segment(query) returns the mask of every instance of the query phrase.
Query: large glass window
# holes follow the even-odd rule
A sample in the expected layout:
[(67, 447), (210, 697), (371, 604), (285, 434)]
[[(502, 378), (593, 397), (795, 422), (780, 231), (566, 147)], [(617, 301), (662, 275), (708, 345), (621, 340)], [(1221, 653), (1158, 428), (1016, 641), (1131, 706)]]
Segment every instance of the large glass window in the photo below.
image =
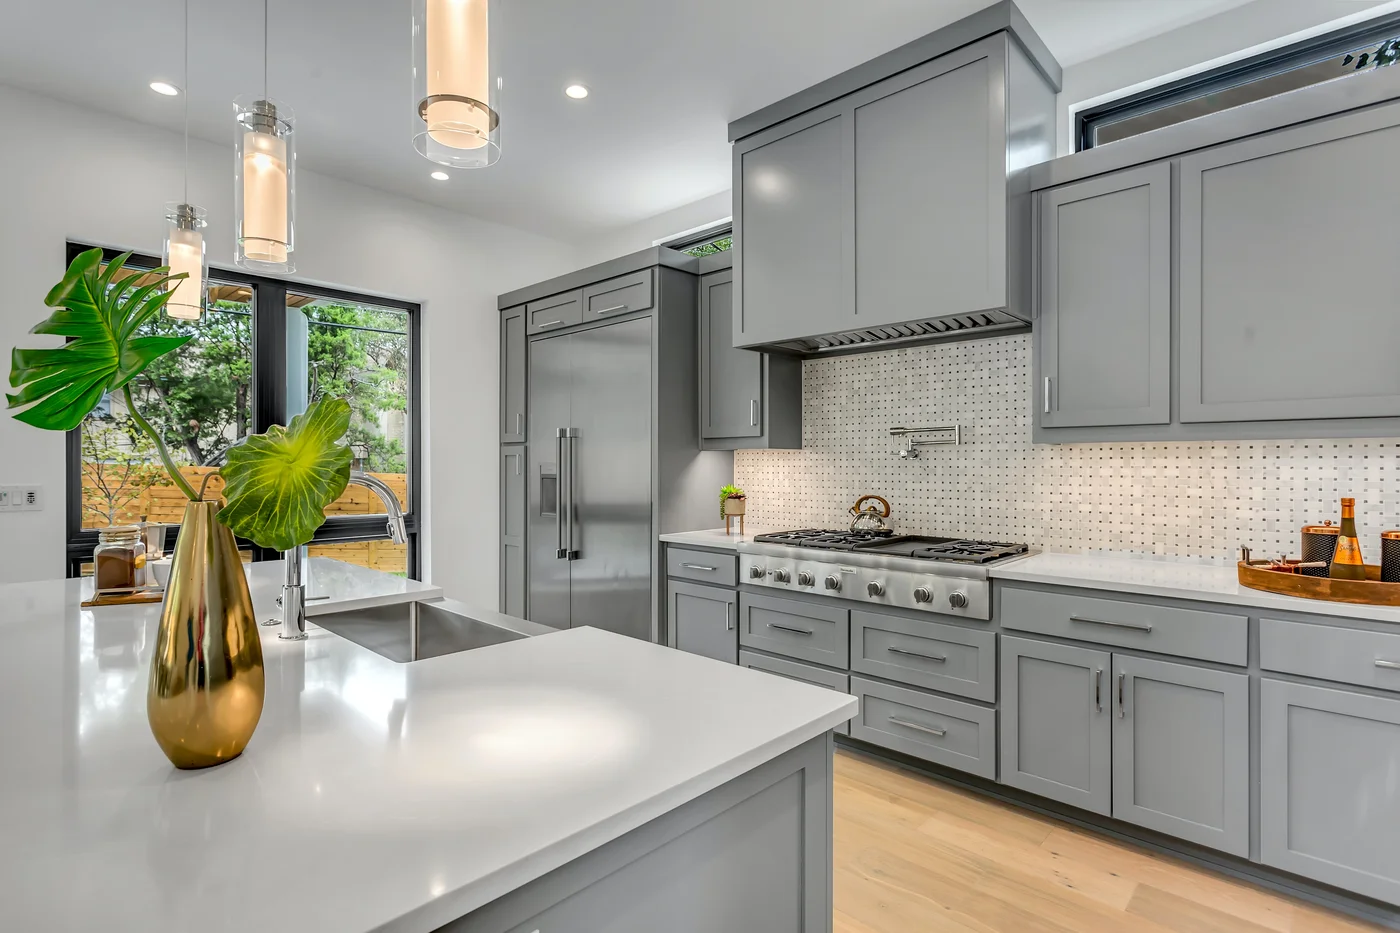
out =
[[(131, 384), (138, 409), (160, 431), (180, 469), (198, 487), (213, 472), (229, 445), (274, 423), (284, 424), (319, 396), (334, 395), (349, 399), (353, 414), (347, 440), (354, 454), (353, 469), (376, 475), (391, 488), (407, 516), (410, 543), (398, 546), (387, 540), (383, 503), (365, 488), (354, 485), (326, 509), (328, 518), (310, 552), (404, 575), (416, 573), (418, 444), (417, 306), (212, 269), (209, 308), (198, 322), (175, 321), (161, 314), (144, 326), (147, 333), (190, 335), (193, 339), (177, 352), (157, 362)], [(134, 425), (121, 394), (106, 398), (69, 438), (69, 567), (75, 575), (90, 558), (99, 528), (144, 520), (175, 525), (183, 515), (184, 497), (166, 476), (152, 444)], [(131, 276), (144, 277), (159, 263), (156, 258), (135, 256), (126, 263)], [(253, 559), (276, 558), (241, 541)], [(218, 491), (221, 479), (211, 477), (208, 490)], [(72, 244), (69, 259), (87, 247)]]

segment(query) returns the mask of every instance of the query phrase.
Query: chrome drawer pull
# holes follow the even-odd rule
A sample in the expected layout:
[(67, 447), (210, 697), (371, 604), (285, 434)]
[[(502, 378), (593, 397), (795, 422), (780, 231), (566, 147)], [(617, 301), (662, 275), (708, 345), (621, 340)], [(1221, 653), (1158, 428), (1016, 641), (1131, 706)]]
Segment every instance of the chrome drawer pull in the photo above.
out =
[(1396, 670), (1400, 670), (1400, 662), (1396, 661), (1379, 658), (1375, 658), (1375, 666), (1379, 668)]
[(601, 309), (596, 311), (595, 314), (605, 314), (625, 310), (629, 307), (626, 303), (607, 308)]
[(554, 320), (537, 325), (538, 328), (542, 329), (562, 324), (564, 322), (561, 320)]
[(815, 633), (813, 631), (791, 626), (771, 622), (767, 623), (768, 627), (777, 629), (788, 632), (805, 636), (811, 636)]
[(1152, 624), (1102, 620), (1070, 615), (1071, 622), (1099, 625), (1111, 627), (1124, 628), (1150, 633), (1153, 629)]
[(885, 650), (890, 653), (919, 658), (937, 662), (946, 662), (946, 656), (923, 653), (897, 647), (889, 647)]
[(894, 717), (891, 717), (887, 720), (891, 723), (922, 732), (938, 737), (942, 737), (946, 735), (946, 730), (927, 726)]
[(714, 572), (718, 569), (716, 567), (701, 565), (690, 563), (682, 563), (681, 567), (688, 569), (709, 572)]
[(731, 602), (726, 602), (725, 606), (726, 610), (726, 631), (733, 631), (733, 626), (732, 613), (733, 603)]
[(1102, 668), (1096, 668), (1094, 672), (1094, 700), (1096, 712), (1102, 712), (1103, 710), (1101, 691), (1102, 674), (1103, 672)]

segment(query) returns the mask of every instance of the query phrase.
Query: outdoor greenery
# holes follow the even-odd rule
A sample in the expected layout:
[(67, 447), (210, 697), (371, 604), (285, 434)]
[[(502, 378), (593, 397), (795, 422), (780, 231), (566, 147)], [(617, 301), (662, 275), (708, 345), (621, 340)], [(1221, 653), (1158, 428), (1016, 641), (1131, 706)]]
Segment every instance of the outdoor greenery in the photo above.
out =
[(365, 445), (369, 452), (365, 468), (369, 472), (398, 473), (407, 472), (407, 455), (401, 439), (384, 435), (379, 417), (386, 412), (407, 412), (408, 377), (410, 369), (406, 314), (325, 302), (304, 308), (309, 323), (308, 342), (312, 399), (331, 396), (348, 399), (352, 416), (346, 440), (353, 445)]
[(130, 418), (115, 419), (110, 414), (94, 413), (84, 420), (80, 432), (83, 477), (82, 490), (82, 506), (86, 516), (101, 517), (103, 525), (123, 524), (133, 510), (137, 509), (144, 494), (154, 486), (167, 486), (171, 483), (159, 462), (155, 445)]
[(1363, 52), (1359, 56), (1349, 53), (1344, 57), (1342, 63), (1343, 67), (1354, 65), (1355, 70), (1365, 69), (1368, 65), (1373, 68), (1387, 67), (1400, 61), (1400, 37), (1383, 40), (1374, 51)]
[(706, 256), (730, 250), (733, 242), (732, 236), (727, 236), (683, 250), (686, 254), (696, 257)]

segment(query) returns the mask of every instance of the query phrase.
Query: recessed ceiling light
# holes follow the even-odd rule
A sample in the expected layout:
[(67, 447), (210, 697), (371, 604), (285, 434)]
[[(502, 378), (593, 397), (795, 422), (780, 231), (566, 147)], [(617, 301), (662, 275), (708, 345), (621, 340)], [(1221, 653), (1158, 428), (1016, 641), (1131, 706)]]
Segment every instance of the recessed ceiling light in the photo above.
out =
[(160, 81), (154, 81), (149, 84), (150, 89), (161, 95), (168, 96), (177, 96), (180, 92), (179, 88), (166, 82)]
[(444, 181), (449, 180), (450, 177), (448, 173), (441, 171), (433, 171), (430, 176), (433, 180)]
[(589, 88), (580, 84), (568, 85), (563, 91), (570, 99), (580, 100), (586, 98), (589, 94)]

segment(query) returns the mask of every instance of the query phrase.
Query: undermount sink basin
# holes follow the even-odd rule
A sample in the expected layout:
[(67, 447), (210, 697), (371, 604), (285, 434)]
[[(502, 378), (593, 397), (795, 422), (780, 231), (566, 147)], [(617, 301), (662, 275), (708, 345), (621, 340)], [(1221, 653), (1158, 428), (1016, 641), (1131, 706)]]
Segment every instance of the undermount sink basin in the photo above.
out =
[(393, 661), (403, 663), (475, 649), (555, 631), (550, 627), (492, 612), (474, 611), (453, 599), (434, 599), (314, 616), (309, 622)]

